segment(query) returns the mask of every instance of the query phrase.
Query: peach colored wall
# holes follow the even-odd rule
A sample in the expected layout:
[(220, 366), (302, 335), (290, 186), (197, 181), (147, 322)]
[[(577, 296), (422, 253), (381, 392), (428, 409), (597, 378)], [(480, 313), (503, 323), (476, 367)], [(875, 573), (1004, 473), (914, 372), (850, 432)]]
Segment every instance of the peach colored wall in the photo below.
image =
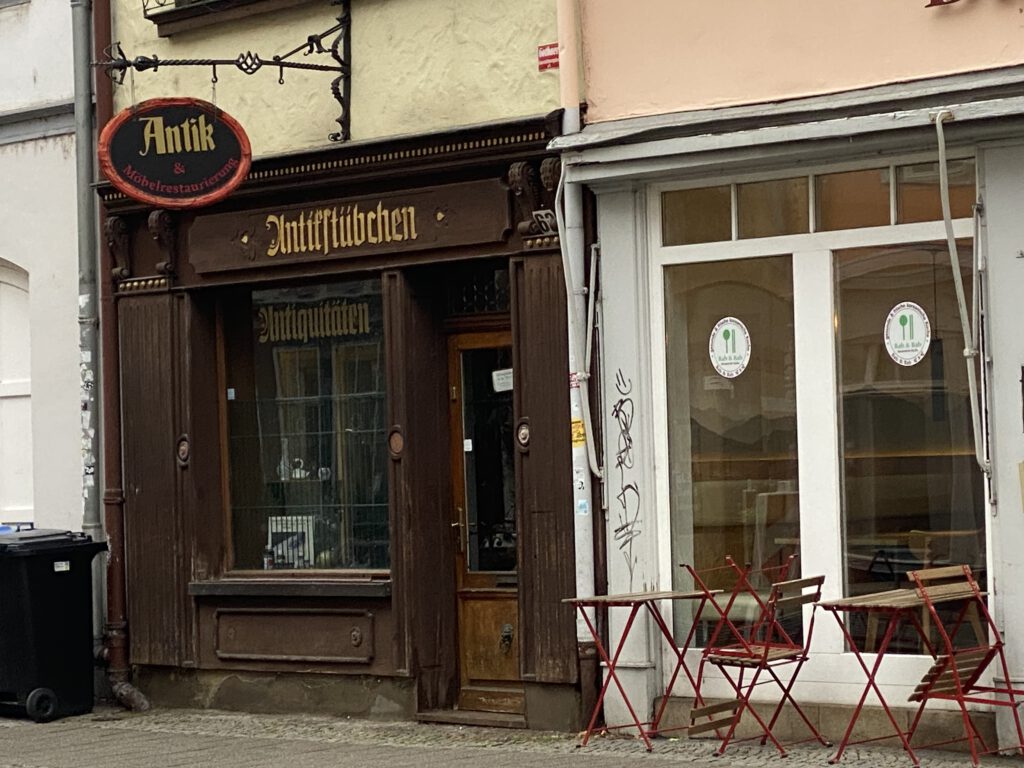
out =
[(617, 0), (580, 0), (589, 122), (720, 106), (762, 102), (1024, 63), (1024, 0), (963, 0), (948, 6), (927, 8), (927, 0), (637, 0), (630, 4)]

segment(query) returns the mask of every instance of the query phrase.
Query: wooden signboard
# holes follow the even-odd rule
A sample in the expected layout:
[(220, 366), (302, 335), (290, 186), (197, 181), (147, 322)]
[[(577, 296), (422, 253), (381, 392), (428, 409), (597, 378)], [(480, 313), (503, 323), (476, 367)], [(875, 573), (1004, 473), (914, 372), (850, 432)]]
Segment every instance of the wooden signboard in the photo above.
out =
[(188, 232), (188, 256), (193, 267), (199, 274), (280, 265), (503, 242), (512, 232), (511, 202), (507, 185), (495, 179), (362, 197), (233, 213), (198, 216)]
[(226, 197), (246, 178), (251, 162), (251, 148), (247, 135), (238, 122), (212, 104), (201, 100), (181, 97), (148, 100), (122, 111), (105, 126), (98, 141), (99, 162), (104, 174), (116, 188), (131, 198), (163, 208), (193, 208), (211, 204)]

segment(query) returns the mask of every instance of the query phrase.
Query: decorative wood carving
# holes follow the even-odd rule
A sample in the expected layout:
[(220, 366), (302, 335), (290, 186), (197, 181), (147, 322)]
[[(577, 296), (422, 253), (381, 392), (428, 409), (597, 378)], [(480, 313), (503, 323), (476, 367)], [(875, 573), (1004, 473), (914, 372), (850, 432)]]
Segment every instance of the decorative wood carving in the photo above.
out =
[(147, 225), (151, 234), (166, 258), (156, 264), (156, 271), (161, 274), (172, 275), (175, 271), (177, 252), (178, 229), (175, 217), (168, 210), (158, 209), (151, 212), (148, 218)]
[(542, 189), (542, 197), (544, 209), (555, 211), (557, 189), (561, 174), (561, 165), (560, 158), (556, 157), (549, 157), (540, 162), (540, 177)]
[(129, 228), (127, 222), (121, 216), (108, 216), (104, 226), (104, 234), (107, 246), (111, 253), (115, 266), (112, 272), (112, 277), (116, 280), (122, 280), (130, 277), (131, 249)]
[(512, 190), (516, 204), (516, 229), (522, 235), (538, 234), (539, 228), (533, 217), (533, 212), (538, 209), (540, 200), (540, 185), (537, 178), (537, 171), (531, 163), (523, 161), (513, 163), (510, 167), (508, 174), (509, 184)]

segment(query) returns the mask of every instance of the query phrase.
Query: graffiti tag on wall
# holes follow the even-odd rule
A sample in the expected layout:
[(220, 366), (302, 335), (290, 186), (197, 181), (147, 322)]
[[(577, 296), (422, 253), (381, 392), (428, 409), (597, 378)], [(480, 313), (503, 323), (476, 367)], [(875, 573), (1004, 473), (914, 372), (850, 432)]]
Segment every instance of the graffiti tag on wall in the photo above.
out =
[(617, 507), (617, 525), (614, 530), (614, 539), (625, 560), (629, 574), (631, 591), (638, 558), (633, 549), (634, 542), (642, 533), (642, 521), (640, 516), (641, 496), (637, 484), (631, 477), (634, 466), (633, 439), (631, 432), (635, 411), (632, 396), (632, 381), (619, 369), (616, 374), (616, 389), (619, 397), (612, 409), (612, 415), (618, 427), (617, 445), (614, 463), (618, 471)]

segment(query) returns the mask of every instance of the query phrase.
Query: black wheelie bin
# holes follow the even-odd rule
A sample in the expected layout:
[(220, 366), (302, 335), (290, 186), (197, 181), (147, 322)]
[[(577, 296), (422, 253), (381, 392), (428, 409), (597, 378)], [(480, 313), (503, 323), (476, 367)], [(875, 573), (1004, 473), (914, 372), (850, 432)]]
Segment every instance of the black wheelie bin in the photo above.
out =
[(0, 528), (0, 704), (20, 708), (34, 721), (43, 722), (68, 715), (92, 711), (94, 694), (92, 603), (92, 561), (96, 554), (107, 549), (107, 545), (84, 534), (66, 531), (34, 529), (5, 532)]

